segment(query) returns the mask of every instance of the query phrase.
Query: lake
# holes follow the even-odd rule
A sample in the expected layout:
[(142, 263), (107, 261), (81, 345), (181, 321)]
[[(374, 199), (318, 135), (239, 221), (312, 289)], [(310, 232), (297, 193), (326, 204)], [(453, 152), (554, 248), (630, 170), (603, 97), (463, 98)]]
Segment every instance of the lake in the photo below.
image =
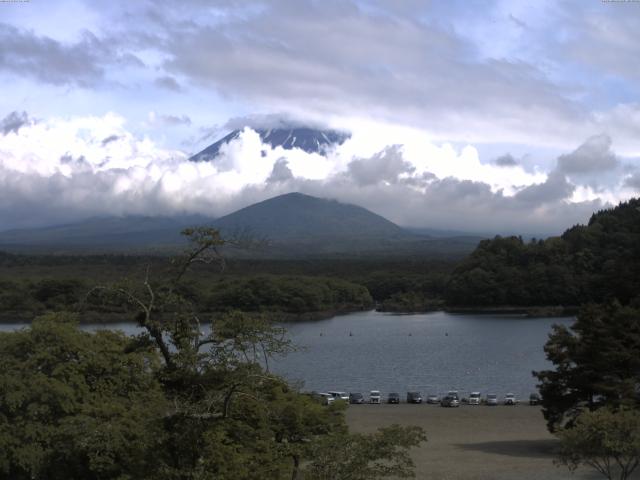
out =
[[(473, 314), (456, 315), (443, 312), (404, 315), (390, 314), (371, 311), (348, 314), (318, 321), (285, 324), (292, 339), (302, 350), (270, 362), (271, 369), (292, 381), (304, 382), (304, 389), (321, 391), (334, 390), (368, 393), (372, 388), (384, 392), (397, 391), (403, 395), (408, 390), (420, 390), (423, 394), (434, 393), (442, 394), (454, 388), (463, 394), (476, 390), (486, 393), (496, 393), (501, 397), (509, 391), (524, 399), (535, 390), (536, 381), (530, 371), (549, 368), (542, 349), (554, 324), (570, 325), (574, 318), (529, 318), (517, 315)], [(130, 333), (137, 331), (135, 324), (123, 323), (110, 325), (85, 325), (86, 329), (115, 328)], [(20, 324), (0, 324), (0, 330), (12, 330), (25, 326)]]
[(407, 315), (387, 314), (373, 311), (350, 314), (318, 322), (287, 325), (292, 339), (306, 349), (278, 360), (272, 369), (292, 380), (304, 380), (306, 389), (322, 391), (333, 390), (368, 392), (373, 389), (403, 393), (414, 389), (424, 393), (445, 393), (450, 389), (465, 393), (476, 390), (501, 395), (511, 391), (522, 398), (535, 391), (536, 382), (530, 371), (548, 368), (550, 364), (546, 361), (543, 348), (554, 323), (570, 325), (574, 318), (532, 318), (510, 315), (457, 315), (440, 312)]

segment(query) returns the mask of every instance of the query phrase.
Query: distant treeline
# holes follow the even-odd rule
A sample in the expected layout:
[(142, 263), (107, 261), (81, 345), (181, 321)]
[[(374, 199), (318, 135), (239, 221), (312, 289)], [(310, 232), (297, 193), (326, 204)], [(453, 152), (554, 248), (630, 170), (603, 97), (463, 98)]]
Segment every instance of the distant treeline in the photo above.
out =
[(635, 199), (608, 210), (600, 211), (594, 214), (586, 226), (580, 225), (568, 229), (562, 236), (541, 240), (525, 242), (519, 237), (497, 238), (482, 241), (474, 252), (455, 268), (445, 288), (445, 299), (448, 305), (497, 306), (568, 305), (572, 306), (615, 299), (625, 304), (640, 294), (640, 199)]
[[(318, 312), (337, 313), (373, 308), (373, 301), (366, 287), (343, 280), (319, 277), (259, 275), (247, 277), (219, 277), (213, 282), (200, 281), (187, 283), (181, 287), (181, 294), (192, 301), (195, 308), (202, 312), (222, 312), (230, 310), (240, 310), (248, 312), (279, 312), (293, 314)], [(105, 319), (122, 320), (128, 313), (120, 300), (104, 294), (102, 290), (92, 290), (93, 286), (85, 279), (42, 279), (36, 281), (28, 280), (16, 281), (0, 280), (0, 311), (2, 320), (28, 320), (49, 311), (79, 311), (82, 319), (89, 320)]]
[(258, 275), (249, 277), (219, 278), (217, 284), (210, 286), (208, 293), (202, 302), (206, 309), (212, 311), (219, 311), (227, 309), (234, 309), (246, 311), (280, 311), (290, 313), (300, 313), (320, 311), (345, 311), (370, 308), (373, 302), (368, 290), (364, 287), (344, 280), (318, 277)]
[[(376, 307), (380, 310), (410, 312), (459, 307), (476, 308), (552, 306), (572, 306), (615, 299), (625, 304), (640, 294), (640, 200), (635, 199), (611, 209), (595, 213), (587, 225), (574, 226), (559, 237), (525, 242), (521, 237), (502, 237), (481, 241), (473, 253), (460, 262), (429, 258), (307, 259), (303, 260), (229, 259), (223, 273), (217, 265), (198, 265), (190, 282), (182, 286), (189, 290), (184, 292), (199, 310), (213, 312), (234, 309), (257, 312), (281, 312), (291, 315), (324, 312), (328, 314)], [(123, 278), (139, 279), (147, 266), (156, 272), (167, 267), (167, 258), (159, 256), (101, 255), (80, 256), (17, 255), (0, 253), (0, 318), (30, 318), (48, 311), (83, 309), (87, 312), (120, 315), (127, 313), (104, 298), (86, 297), (91, 288)]]
[[(440, 303), (449, 274), (455, 264), (449, 261), (425, 259), (370, 259), (263, 260), (229, 259), (223, 273), (217, 265), (198, 265), (191, 280), (180, 287), (199, 311), (216, 312), (234, 309), (256, 312), (273, 312), (287, 314), (286, 319), (294, 319), (300, 314), (301, 319), (378, 307), (386, 310), (407, 311), (424, 311)], [(0, 320), (27, 320), (46, 312), (63, 310), (82, 311), (84, 320), (120, 320), (128, 314), (122, 307), (122, 302), (98, 294), (86, 295), (92, 288), (121, 280), (140, 281), (147, 266), (155, 273), (167, 268), (167, 258), (155, 256), (98, 255), (76, 256), (19, 255), (0, 253)]]

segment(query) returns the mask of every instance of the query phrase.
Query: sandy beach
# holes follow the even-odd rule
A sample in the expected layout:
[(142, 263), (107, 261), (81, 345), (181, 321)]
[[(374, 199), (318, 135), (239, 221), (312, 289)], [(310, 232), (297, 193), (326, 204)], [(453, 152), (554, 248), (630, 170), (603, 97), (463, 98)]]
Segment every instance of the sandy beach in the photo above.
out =
[[(353, 405), (348, 408), (347, 421), (353, 432), (373, 432), (379, 427), (393, 424), (422, 426), (427, 433), (428, 442), (413, 451), (418, 479), (447, 480), (491, 480), (516, 479), (520, 480), (561, 479), (585, 480), (604, 478), (586, 469), (571, 474), (566, 467), (553, 465), (554, 451), (557, 441), (547, 430), (540, 408), (526, 405), (511, 407), (462, 406), (458, 408), (443, 408), (437, 405), (386, 405)], [(635, 478), (640, 478), (636, 472)]]

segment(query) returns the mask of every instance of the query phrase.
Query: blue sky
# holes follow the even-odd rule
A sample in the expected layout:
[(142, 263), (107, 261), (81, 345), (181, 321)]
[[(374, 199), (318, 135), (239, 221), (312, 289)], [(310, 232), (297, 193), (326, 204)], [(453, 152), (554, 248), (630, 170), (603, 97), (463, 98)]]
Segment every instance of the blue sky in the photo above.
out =
[[(298, 0), (89, 2), (83, 1), (0, 3), (0, 79), (5, 89), (0, 101), (0, 229), (53, 223), (100, 215), (202, 213), (218, 216), (254, 201), (295, 189), (360, 204), (401, 224), (482, 231), (557, 233), (570, 224), (587, 220), (591, 211), (638, 194), (640, 187), (640, 2), (591, 0), (541, 1)], [(243, 135), (221, 164), (195, 167), (185, 159), (226, 133), (233, 125), (268, 123), (275, 117), (352, 131), (354, 141), (321, 160), (295, 152), (273, 151), (264, 159), (253, 135)], [(276, 162), (282, 157), (291, 170), (290, 178), (275, 185), (266, 182)], [(353, 176), (354, 162), (371, 170), (367, 185)]]

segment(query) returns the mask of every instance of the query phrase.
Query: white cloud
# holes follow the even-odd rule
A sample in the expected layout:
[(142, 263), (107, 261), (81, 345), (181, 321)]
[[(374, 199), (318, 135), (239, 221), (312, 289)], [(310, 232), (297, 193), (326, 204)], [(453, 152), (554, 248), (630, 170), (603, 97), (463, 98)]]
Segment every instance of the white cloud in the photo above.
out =
[(102, 116), (59, 118), (27, 123), (0, 136), (0, 224), (5, 228), (53, 223), (98, 215), (198, 213), (213, 216), (223, 215), (250, 203), (294, 190), (360, 204), (400, 224), (464, 230), (541, 232), (560, 231), (566, 226), (585, 219), (592, 210), (602, 205), (601, 199), (613, 201), (624, 196), (607, 191), (597, 193), (570, 183), (559, 173), (528, 172), (518, 165), (507, 168), (480, 161), (477, 149), (470, 145), (459, 148), (433, 142), (425, 132), (415, 129), (363, 123), (355, 126), (352, 138), (325, 156), (263, 145), (257, 132), (246, 128), (236, 140), (223, 147), (219, 158), (212, 162), (189, 162), (185, 153), (160, 148), (148, 138), (139, 138), (129, 131), (123, 118), (114, 113)]

